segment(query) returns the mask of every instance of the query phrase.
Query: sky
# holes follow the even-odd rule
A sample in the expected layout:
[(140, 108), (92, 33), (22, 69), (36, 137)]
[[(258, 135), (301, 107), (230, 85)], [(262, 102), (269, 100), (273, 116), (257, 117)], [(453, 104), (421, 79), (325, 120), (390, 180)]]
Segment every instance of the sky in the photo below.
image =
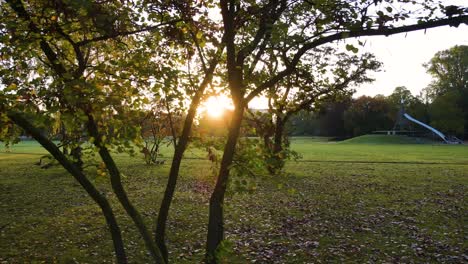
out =
[[(448, 49), (456, 45), (468, 45), (468, 26), (461, 25), (457, 28), (448, 26), (430, 29), (426, 31), (418, 31), (388, 36), (379, 36), (360, 38), (359, 40), (366, 43), (364, 47), (360, 47), (361, 51), (369, 52), (374, 54), (378, 60), (382, 62), (383, 66), (380, 72), (369, 74), (376, 81), (375, 82), (363, 84), (355, 88), (356, 92), (352, 97), (358, 97), (362, 95), (374, 96), (378, 94), (386, 95), (390, 95), (397, 86), (405, 86), (416, 96), (431, 82), (432, 78), (426, 71), (423, 64), (429, 62), (436, 52)], [(268, 107), (266, 98), (255, 98), (249, 105), (250, 107), (263, 109)]]
[(377, 94), (390, 95), (396, 86), (405, 86), (411, 91), (413, 95), (418, 95), (422, 89), (426, 87), (431, 81), (431, 76), (427, 74), (423, 64), (429, 62), (436, 52), (448, 49), (456, 45), (468, 45), (468, 26), (461, 24), (458, 28), (450, 27), (444, 27), (429, 29), (425, 32), (421, 31), (400, 34), (387, 37), (375, 37), (361, 38), (361, 41), (367, 41), (363, 50), (375, 54), (378, 60), (384, 63), (382, 71), (370, 75), (376, 80), (372, 83), (362, 85), (356, 88), (355, 97), (363, 95), (368, 95), (373, 96)]

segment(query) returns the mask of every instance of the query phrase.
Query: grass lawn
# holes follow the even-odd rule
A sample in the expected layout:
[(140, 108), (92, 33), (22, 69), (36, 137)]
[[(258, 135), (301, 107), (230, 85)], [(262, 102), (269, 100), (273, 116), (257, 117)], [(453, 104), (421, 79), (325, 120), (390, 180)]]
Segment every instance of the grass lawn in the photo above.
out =
[[(301, 161), (288, 163), (283, 175), (274, 177), (262, 175), (250, 180), (250, 185), (257, 188), (251, 193), (229, 193), (226, 203), (226, 249), (223, 255), (225, 263), (350, 263), (376, 262), (381, 263), (462, 263), (468, 261), (468, 145), (413, 144), (393, 138), (389, 140), (370, 137), (336, 143), (310, 138), (293, 138), (292, 147), (304, 157)], [(14, 145), (12, 153), (6, 153), (0, 146), (0, 263), (51, 263), (113, 263), (112, 243), (103, 218), (98, 208), (75, 181), (60, 167), (41, 169), (34, 165), (45, 152), (33, 141)], [(210, 163), (199, 150), (190, 150), (182, 166), (181, 176), (170, 217), (168, 236), (171, 263), (200, 263), (203, 257), (209, 198), (214, 182)], [(149, 226), (153, 227), (170, 165), (146, 166), (141, 158), (118, 155), (116, 159), (125, 177), (125, 186), (131, 199), (145, 218)], [(131, 264), (149, 262), (148, 255), (136, 230), (117, 202), (105, 177), (96, 176), (95, 169), (88, 168), (87, 173), (100, 190), (110, 198), (118, 217)], [(164, 153), (169, 158), (171, 149), (165, 149)]]

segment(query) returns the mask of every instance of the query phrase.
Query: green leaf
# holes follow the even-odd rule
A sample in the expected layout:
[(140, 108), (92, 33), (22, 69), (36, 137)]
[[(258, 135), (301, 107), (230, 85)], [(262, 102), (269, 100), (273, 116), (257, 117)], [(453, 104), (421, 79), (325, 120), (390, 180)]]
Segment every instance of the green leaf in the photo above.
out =
[(14, 83), (10, 84), (5, 90), (6, 91), (13, 91), (17, 89), (17, 85)]
[(355, 47), (355, 46), (351, 44), (347, 44), (346, 46), (346, 50), (351, 51), (354, 53), (356, 53), (360, 50), (359, 49)]

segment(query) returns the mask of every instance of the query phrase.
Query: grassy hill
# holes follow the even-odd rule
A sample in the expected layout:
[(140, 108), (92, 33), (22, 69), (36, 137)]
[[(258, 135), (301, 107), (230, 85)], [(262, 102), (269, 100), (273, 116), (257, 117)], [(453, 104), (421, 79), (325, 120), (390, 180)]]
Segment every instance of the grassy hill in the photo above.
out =
[(340, 142), (340, 144), (436, 144), (441, 142), (434, 141), (426, 138), (415, 137), (411, 137), (403, 135), (365, 135), (356, 137)]

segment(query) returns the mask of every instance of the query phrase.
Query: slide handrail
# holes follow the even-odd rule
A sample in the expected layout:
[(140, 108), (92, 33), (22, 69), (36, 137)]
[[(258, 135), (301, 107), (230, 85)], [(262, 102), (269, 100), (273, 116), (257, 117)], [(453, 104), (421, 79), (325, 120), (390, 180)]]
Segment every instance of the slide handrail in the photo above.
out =
[(444, 140), (444, 142), (449, 143), (446, 137), (443, 133), (428, 125), (420, 121), (415, 119), (406, 113), (405, 112), (404, 117), (413, 122), (430, 130)]

